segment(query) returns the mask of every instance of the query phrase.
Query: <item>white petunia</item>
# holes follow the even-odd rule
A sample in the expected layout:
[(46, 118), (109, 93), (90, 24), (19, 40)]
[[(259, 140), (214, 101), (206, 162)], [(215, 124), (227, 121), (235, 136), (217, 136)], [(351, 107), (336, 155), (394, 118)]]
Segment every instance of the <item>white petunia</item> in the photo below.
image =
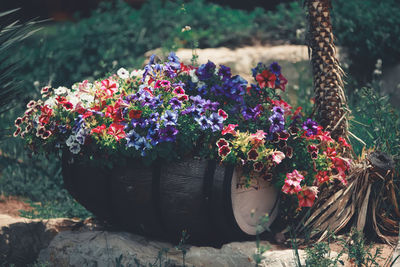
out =
[(53, 108), (57, 105), (57, 101), (56, 101), (55, 97), (51, 97), (47, 99), (44, 103), (44, 105), (46, 105), (51, 108)]
[(129, 73), (125, 68), (121, 68), (117, 71), (117, 75), (122, 79), (126, 79), (129, 78)]
[(195, 83), (199, 81), (197, 75), (195, 74), (196, 70), (197, 69), (194, 69), (190, 71), (189, 74), (191, 78), (191, 80), (194, 84)]
[(73, 143), (75, 143), (76, 139), (75, 135), (70, 135), (68, 139), (66, 140), (66, 144), (68, 147), (72, 146)]
[(77, 96), (73, 95), (68, 95), (67, 98), (68, 101), (72, 104), (74, 108), (78, 106), (79, 103), (80, 105), (80, 100)]
[(130, 73), (130, 77), (142, 77), (144, 72), (144, 70), (134, 70)]
[(68, 89), (68, 88), (60, 86), (61, 87), (59, 87), (56, 89), (54, 89), (54, 93), (57, 95), (61, 95), (67, 93)]

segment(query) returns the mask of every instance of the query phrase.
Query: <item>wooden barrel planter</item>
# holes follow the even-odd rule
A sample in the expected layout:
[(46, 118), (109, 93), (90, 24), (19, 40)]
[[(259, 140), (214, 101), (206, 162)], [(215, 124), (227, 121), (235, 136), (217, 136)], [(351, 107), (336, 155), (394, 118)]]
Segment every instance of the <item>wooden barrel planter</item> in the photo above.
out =
[(105, 219), (129, 231), (150, 236), (168, 239), (174, 242), (178, 242), (184, 229), (190, 235), (189, 242), (200, 244), (215, 244), (237, 240), (244, 240), (254, 238), (258, 218), (266, 213), (270, 215), (269, 225), (274, 221), (278, 210), (278, 196), (277, 191), (272, 185), (265, 181), (260, 183), (260, 189), (244, 189), (237, 186), (240, 174), (233, 166), (227, 167), (221, 166), (212, 161), (190, 159), (172, 163), (156, 163), (149, 167), (145, 167), (136, 160), (124, 168), (116, 168), (112, 170), (102, 169), (73, 162), (69, 154), (63, 153), (63, 174), (65, 186), (74, 198), (95, 215)]

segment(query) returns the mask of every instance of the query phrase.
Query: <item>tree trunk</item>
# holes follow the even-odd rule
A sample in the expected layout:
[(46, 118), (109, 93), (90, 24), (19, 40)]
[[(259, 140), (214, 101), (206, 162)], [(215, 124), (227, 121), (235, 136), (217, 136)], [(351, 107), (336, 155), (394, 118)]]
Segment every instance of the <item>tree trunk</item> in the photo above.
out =
[(334, 43), (334, 37), (332, 31), (332, 26), (330, 16), (331, 0), (308, 0), (306, 3), (308, 11), (309, 30), (307, 39), (309, 48), (311, 51), (311, 57), (315, 98), (314, 112), (319, 123), (323, 126), (325, 130), (331, 131), (331, 135), (335, 139), (340, 137), (347, 138), (348, 130), (348, 123), (347, 118), (348, 110), (346, 97), (344, 91), (342, 78), (344, 74), (336, 57), (336, 49)]

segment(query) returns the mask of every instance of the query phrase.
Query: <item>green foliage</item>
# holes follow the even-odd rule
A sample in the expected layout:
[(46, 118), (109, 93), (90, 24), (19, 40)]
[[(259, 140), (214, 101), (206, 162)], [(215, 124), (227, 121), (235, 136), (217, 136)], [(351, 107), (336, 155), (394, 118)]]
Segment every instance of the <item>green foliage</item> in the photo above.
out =
[(348, 48), (348, 54), (351, 61), (351, 73), (356, 76), (358, 80), (363, 81), (370, 80), (372, 71), (375, 63), (378, 59), (382, 59), (385, 64), (390, 65), (397, 62), (400, 57), (400, 40), (398, 37), (400, 34), (400, 16), (397, 15), (400, 13), (400, 2), (397, 0), (373, 1), (375, 0), (355, 0), (353, 1), (341, 0), (332, 1), (333, 7), (332, 11), (333, 15), (333, 31), (337, 38), (337, 44)]
[(335, 258), (331, 258), (331, 250), (329, 246), (329, 242), (320, 242), (315, 244), (311, 247), (305, 249), (306, 253), (306, 266), (309, 267), (317, 267), (324, 266), (328, 267), (333, 266), (338, 266), (338, 262), (342, 265), (344, 265), (342, 261), (339, 258), (342, 256), (343, 252), (339, 253)]
[[(262, 255), (269, 249), (269, 246), (267, 246), (261, 245), (260, 234), (264, 232), (265, 230), (269, 230), (270, 229), (266, 226), (269, 220), (269, 218), (268, 214), (266, 214), (260, 218), (258, 223), (256, 227), (256, 251), (254, 255), (253, 253), (253, 259), (256, 263), (256, 267), (260, 266), (261, 263), (263, 259), (265, 259), (266, 258)], [(254, 212), (250, 215), (254, 216)]]
[(28, 198), (30, 203), (36, 210), (22, 212), (22, 215), (31, 218), (75, 217), (86, 218), (92, 214), (87, 211), (74, 200), (63, 187), (60, 165), (60, 161), (56, 156), (49, 159), (44, 156), (35, 155), (30, 157), (25, 151), (24, 147), (20, 141), (11, 137), (0, 142), (0, 168), (1, 172), (0, 181), (0, 193), (7, 195), (16, 195)]
[[(319, 242), (305, 249), (306, 252), (305, 267), (333, 266), (344, 265), (344, 263), (340, 258), (346, 253), (349, 261), (353, 263), (358, 267), (379, 266), (377, 260), (381, 259), (382, 249), (378, 247), (374, 252), (373, 243), (367, 245), (365, 241), (363, 233), (356, 230), (357, 229), (352, 229), (348, 239), (339, 238), (334, 235), (331, 235), (326, 242)], [(331, 241), (338, 241), (343, 247), (336, 257), (332, 257), (330, 245)], [(302, 267), (300, 260), (296, 239), (295, 238), (292, 246), (295, 252), (298, 267)]]
[(357, 267), (378, 266), (377, 260), (381, 258), (382, 249), (378, 247), (373, 253), (373, 244), (366, 245), (363, 233), (356, 230), (357, 229), (352, 229), (350, 236), (350, 242), (347, 242), (344, 244), (346, 252), (350, 261), (354, 262)]
[[(356, 153), (359, 154), (364, 146), (385, 152), (391, 155), (396, 159), (400, 158), (400, 113), (390, 104), (388, 96), (381, 94), (381, 82), (379, 76), (376, 76), (372, 83), (360, 89), (356, 89), (354, 96), (350, 100), (350, 107), (353, 117), (350, 121), (350, 130), (355, 136), (363, 141), (363, 143), (357, 140), (356, 138), (352, 139), (354, 148)], [(398, 160), (396, 160), (397, 164), (397, 171), (400, 171), (400, 165)]]

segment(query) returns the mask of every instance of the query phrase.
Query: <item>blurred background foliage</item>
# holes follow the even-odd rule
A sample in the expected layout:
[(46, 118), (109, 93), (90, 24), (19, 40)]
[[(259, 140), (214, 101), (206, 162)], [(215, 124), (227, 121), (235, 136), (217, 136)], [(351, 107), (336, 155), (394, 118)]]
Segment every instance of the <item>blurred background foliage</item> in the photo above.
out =
[[(14, 119), (22, 113), (27, 102), (33, 97), (38, 97), (41, 87), (48, 85), (55, 87), (62, 85), (69, 86), (84, 79), (96, 79), (121, 67), (141, 67), (145, 59), (144, 55), (147, 51), (158, 48), (173, 50), (180, 48), (240, 47), (245, 45), (304, 44), (304, 34), (306, 26), (306, 18), (302, 3), (298, 1), (246, 1), (239, 5), (232, 5), (233, 1), (207, 1), (203, 0), (183, 1), (148, 0), (138, 4), (133, 1), (92, 1), (82, 4), (82, 10), (68, 9), (73, 15), (55, 15), (56, 21), (47, 21), (34, 26), (41, 29), (22, 43), (14, 46), (7, 54), (8, 61), (22, 63), (18, 70), (12, 72), (13, 81), (18, 82), (23, 91), (15, 99), (12, 109), (0, 114), (0, 193), (22, 196), (32, 202), (41, 202), (40, 206), (36, 206), (36, 213), (25, 214), (29, 216), (47, 217), (68, 216), (87, 217), (88, 213), (74, 201), (63, 188), (59, 161), (56, 156), (48, 159), (44, 156), (31, 156), (26, 153), (20, 140), (12, 138)], [(379, 72), (400, 63), (400, 4), (398, 0), (334, 0), (332, 9), (334, 33), (337, 38), (337, 45), (343, 47), (347, 54), (347, 91), (352, 112), (351, 131), (370, 148), (374, 147), (388, 152), (397, 159), (400, 155), (399, 110), (391, 106), (389, 97), (385, 96)], [(304, 106), (308, 112), (312, 107), (310, 100), (313, 96), (309, 70), (304, 70), (304, 75), (299, 79), (296, 92), (298, 96), (297, 103)], [(355, 151), (359, 154), (364, 145), (352, 138)], [(9, 1), (10, 5), (5, 4), (2, 8), (25, 3), (16, 1)], [(182, 28), (188, 25), (192, 28), (191, 32), (182, 32)], [(21, 18), (33, 15), (24, 9)], [(43, 12), (38, 12), (39, 18), (46, 18)], [(379, 58), (384, 64), (375, 66)]]

